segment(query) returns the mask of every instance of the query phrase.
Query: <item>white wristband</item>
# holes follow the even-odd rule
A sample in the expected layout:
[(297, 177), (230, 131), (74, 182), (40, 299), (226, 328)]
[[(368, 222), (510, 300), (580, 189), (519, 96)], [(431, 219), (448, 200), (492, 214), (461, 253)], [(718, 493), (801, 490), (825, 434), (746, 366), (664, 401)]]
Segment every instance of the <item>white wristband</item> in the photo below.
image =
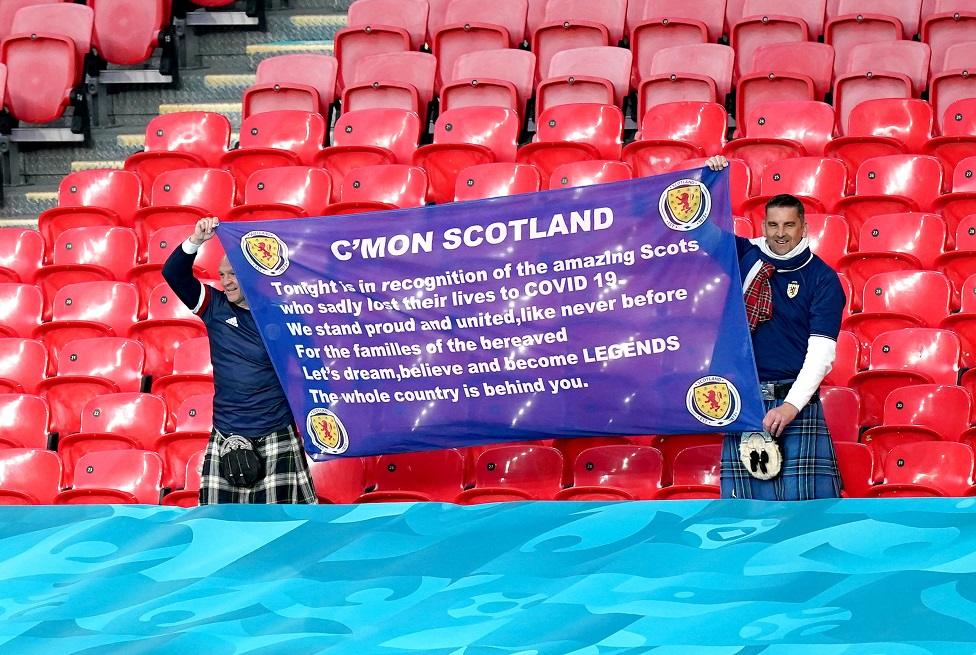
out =
[(200, 248), (202, 244), (195, 244), (188, 238), (182, 243), (182, 247), (183, 251), (187, 254), (192, 255), (196, 254)]

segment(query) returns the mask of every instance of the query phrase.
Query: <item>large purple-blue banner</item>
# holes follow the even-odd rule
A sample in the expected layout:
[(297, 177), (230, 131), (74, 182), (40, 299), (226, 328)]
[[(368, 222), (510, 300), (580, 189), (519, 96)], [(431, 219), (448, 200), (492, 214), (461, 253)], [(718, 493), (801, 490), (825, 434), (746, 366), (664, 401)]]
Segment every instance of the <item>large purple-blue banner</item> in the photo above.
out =
[(743, 303), (727, 188), (728, 174), (700, 169), (617, 183), (374, 214), (221, 224), (218, 233), (248, 299), (305, 440), (305, 448), (313, 457), (356, 456), (560, 436), (674, 434), (761, 429), (763, 411)]

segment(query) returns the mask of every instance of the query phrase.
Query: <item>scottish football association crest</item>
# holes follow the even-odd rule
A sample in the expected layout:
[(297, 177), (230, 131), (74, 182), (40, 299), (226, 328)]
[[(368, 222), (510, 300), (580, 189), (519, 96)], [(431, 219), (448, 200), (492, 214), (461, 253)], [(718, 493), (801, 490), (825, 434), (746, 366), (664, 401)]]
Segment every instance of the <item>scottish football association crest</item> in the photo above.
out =
[(275, 234), (264, 231), (250, 231), (241, 238), (241, 249), (248, 263), (260, 273), (267, 276), (281, 276), (289, 266), (288, 249), (285, 243)]
[(307, 433), (314, 445), (323, 453), (336, 455), (345, 452), (349, 445), (348, 435), (344, 426), (336, 414), (329, 409), (317, 408), (309, 412), (306, 423)]
[(786, 292), (788, 297), (791, 299), (796, 297), (800, 289), (800, 285), (798, 281), (790, 281), (787, 286)]
[(710, 195), (707, 188), (699, 181), (691, 179), (681, 179), (668, 186), (662, 194), (659, 201), (659, 209), (662, 219), (670, 229), (678, 231), (690, 231), (701, 225), (708, 217), (711, 207)]
[(698, 420), (704, 424), (713, 427), (722, 427), (730, 424), (735, 421), (739, 414), (741, 407), (738, 391), (730, 381), (720, 376), (706, 376), (695, 381), (688, 390), (686, 397), (686, 406), (689, 412)]

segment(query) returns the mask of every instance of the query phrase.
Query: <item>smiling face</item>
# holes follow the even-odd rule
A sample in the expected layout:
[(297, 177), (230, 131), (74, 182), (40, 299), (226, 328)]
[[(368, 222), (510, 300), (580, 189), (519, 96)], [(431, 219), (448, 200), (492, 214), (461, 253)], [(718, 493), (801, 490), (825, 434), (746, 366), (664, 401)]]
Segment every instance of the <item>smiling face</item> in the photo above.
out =
[(767, 207), (764, 223), (764, 235), (771, 251), (778, 255), (785, 255), (797, 246), (806, 233), (806, 226), (804, 220), (796, 209), (792, 207)]
[(235, 273), (226, 255), (220, 263), (218, 270), (220, 281), (226, 296), (229, 301), (245, 309), (248, 308), (247, 302), (240, 287)]

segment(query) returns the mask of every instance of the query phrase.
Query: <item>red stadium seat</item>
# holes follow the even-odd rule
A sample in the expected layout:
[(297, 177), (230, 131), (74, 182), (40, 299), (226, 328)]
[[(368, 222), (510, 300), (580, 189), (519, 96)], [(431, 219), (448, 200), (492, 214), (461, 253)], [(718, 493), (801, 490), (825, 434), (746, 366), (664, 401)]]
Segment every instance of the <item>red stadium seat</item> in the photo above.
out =
[[(398, 52), (407, 52), (411, 50), (410, 37), (404, 29), (384, 24), (358, 25), (351, 25), (341, 30), (334, 36), (334, 53), (338, 62), (337, 85), (341, 90), (353, 83), (354, 72), (360, 61), (369, 56)], [(297, 83), (289, 86), (300, 87)]]
[(489, 448), (478, 456), (475, 471), (475, 486), (458, 494), (455, 502), (465, 505), (514, 500), (541, 500), (552, 499), (560, 489), (563, 472), (563, 459), (558, 449), (547, 446), (509, 445)]
[(594, 3), (587, 0), (550, 0), (546, 5), (545, 22), (532, 32), (531, 49), (537, 56), (536, 80), (541, 80), (548, 69), (551, 58), (557, 52), (568, 49), (582, 47), (616, 45), (622, 40), (627, 6), (626, 0), (609, 0), (599, 3)]
[[(970, 100), (976, 96), (976, 76), (970, 74), (968, 69), (952, 70), (934, 76), (930, 83), (930, 100), (936, 116), (942, 118), (943, 136), (948, 132), (954, 136), (972, 136), (971, 122), (967, 119), (971, 113), (960, 109), (959, 104)], [(950, 149), (951, 141), (947, 143), (940, 141), (928, 146), (945, 161), (950, 168), (963, 156), (974, 154), (970, 143), (965, 143), (961, 153), (952, 153), (960, 147)], [(936, 150), (935, 145), (941, 146)]]
[(351, 202), (366, 202), (376, 204), (376, 209), (382, 209), (391, 206), (401, 208), (424, 206), (426, 200), (428, 184), (426, 172), (419, 167), (396, 164), (368, 166), (353, 169), (344, 181), (341, 193), (342, 201), (326, 209), (326, 216), (341, 212), (342, 206)]
[[(574, 470), (578, 456), (586, 450), (597, 447), (622, 445), (627, 446), (631, 445), (629, 438), (622, 436), (594, 436), (592, 437), (560, 438), (533, 442), (524, 442), (530, 445), (550, 445), (558, 449), (562, 455), (563, 467), (563, 477), (562, 484), (566, 487), (572, 486), (574, 477)], [(472, 450), (477, 451), (478, 447), (469, 448), (469, 455)]]
[(884, 483), (871, 488), (866, 495), (870, 497), (914, 496), (966, 496), (972, 491), (974, 456), (972, 448), (965, 444), (950, 442), (930, 443), (909, 443), (896, 446), (889, 453), (884, 464)]
[[(331, 55), (311, 54), (290, 54), (263, 59), (258, 65), (256, 73), (256, 83), (245, 90), (242, 100), (243, 117), (247, 118), (258, 113), (283, 110), (294, 110), (329, 115), (331, 105), (336, 97), (336, 83), (340, 63)], [(339, 31), (347, 39), (342, 46), (350, 48), (349, 40), (355, 41), (357, 32), (353, 27)], [(336, 51), (338, 56), (340, 46), (337, 34)], [(378, 31), (377, 38), (382, 38)]]
[(167, 425), (175, 421), (174, 430), (162, 435), (156, 440), (154, 448), (160, 455), (164, 464), (163, 486), (172, 489), (187, 488), (187, 481), (185, 475), (195, 455), (202, 451), (206, 446), (212, 430), (212, 406), (213, 398), (211, 394), (202, 394), (189, 397), (180, 404), (175, 416), (169, 416)]
[(861, 15), (869, 19), (881, 18), (896, 19), (903, 28), (902, 36), (896, 38), (906, 39), (910, 40), (918, 33), (920, 25), (920, 12), (923, 0), (873, 0), (869, 3), (865, 3), (864, 0), (834, 0), (828, 3), (827, 16), (828, 20), (839, 16), (852, 15)]
[(337, 458), (320, 462), (310, 462), (309, 467), (313, 483), (319, 503), (328, 504), (348, 504), (353, 503), (364, 493), (366, 485), (364, 459), (357, 458)]
[(833, 97), (838, 132), (842, 134), (848, 125), (853, 108), (867, 100), (889, 98), (897, 98), (908, 99), (912, 98), (912, 84), (910, 78), (905, 74), (893, 72), (869, 70), (844, 73), (835, 78)]
[(244, 204), (233, 208), (227, 215), (227, 221), (254, 220), (271, 220), (279, 218), (318, 216), (322, 214), (329, 203), (332, 192), (332, 179), (325, 170), (304, 166), (286, 166), (255, 171), (243, 186), (244, 192)]
[(505, 0), (499, 3), (487, 4), (479, 0), (452, 0), (448, 5), (443, 24), (447, 25), (452, 24), (478, 23), (495, 24), (504, 27), (509, 36), (509, 48), (519, 48), (526, 39), (526, 20), (528, 9), (528, 0)]
[(344, 112), (375, 108), (396, 108), (416, 112), (425, 122), (429, 103), (432, 99), (437, 62), (433, 54), (418, 52), (395, 52), (364, 57), (356, 66), (352, 82), (343, 89), (341, 105)]
[(851, 377), (859, 370), (860, 362), (860, 343), (854, 334), (845, 330), (841, 330), (838, 336), (836, 349), (835, 360), (832, 367), (823, 380), (823, 385), (842, 387), (846, 387)]
[(796, 3), (791, 0), (748, 0), (743, 4), (742, 17), (766, 16), (775, 17), (785, 16), (798, 20), (807, 26), (810, 40), (816, 40), (823, 34), (826, 0), (815, 0), (803, 3)]
[(32, 283), (36, 273), (43, 263), (45, 250), (44, 240), (40, 232), (34, 229), (24, 228), (5, 227), (0, 229), (0, 279), (6, 282), (15, 282)]
[[(921, 152), (938, 157), (947, 171), (954, 171), (952, 191), (974, 191), (976, 188), (963, 188), (957, 181), (961, 182), (972, 178), (959, 179), (958, 174), (963, 163), (976, 156), (976, 98), (967, 97), (952, 102), (945, 110), (941, 117), (940, 131), (942, 136), (936, 137), (927, 142)], [(974, 170), (971, 160), (961, 172)]]
[(748, 73), (765, 73), (774, 72), (781, 76), (804, 76), (810, 78), (814, 86), (815, 100), (822, 101), (830, 90), (834, 63), (834, 51), (832, 46), (815, 42), (790, 42), (788, 43), (773, 43), (756, 47)]
[(707, 34), (706, 41), (716, 42), (723, 36), (726, 5), (725, 0), (693, 0), (689, 2), (685, 0), (631, 0), (628, 4), (628, 30), (634, 30), (637, 25), (650, 21), (661, 22), (665, 19), (693, 19), (705, 27)]
[(48, 406), (44, 399), (34, 395), (19, 393), (0, 393), (0, 449), (13, 448), (48, 448), (50, 416)]
[(211, 215), (223, 218), (234, 204), (235, 194), (234, 178), (228, 171), (212, 168), (186, 168), (164, 172), (158, 176), (153, 184), (149, 206), (138, 211), (135, 218), (135, 228), (141, 243), (147, 243), (150, 235), (156, 230), (167, 226), (195, 224), (200, 218)]
[[(674, 483), (673, 470), (673, 464), (681, 452), (685, 449), (700, 446), (715, 446), (720, 448), (723, 440), (723, 434), (697, 434), (693, 435), (667, 435), (653, 436), (645, 445), (651, 445), (663, 453), (665, 466), (663, 476), (663, 483), (665, 487)], [(633, 439), (637, 443), (645, 443), (643, 439)]]
[[(751, 73), (740, 76), (736, 86), (736, 117), (745, 117), (748, 122), (746, 129), (752, 126), (751, 119), (759, 106), (777, 102), (787, 101), (802, 102), (816, 100), (816, 94), (812, 79), (809, 76), (773, 71), (758, 73)], [(747, 131), (744, 135), (739, 128), (737, 136), (749, 136)]]
[(39, 288), (33, 285), (10, 282), (0, 283), (0, 336), (7, 337), (30, 337), (41, 322), (44, 307), (43, 296)]
[[(654, 54), (666, 48), (705, 44), (710, 42), (707, 26), (701, 21), (694, 18), (667, 17), (645, 20), (630, 28), (630, 48), (633, 54), (633, 69), (631, 75), (631, 86), (637, 89), (642, 71), (649, 71)], [(637, 2), (632, 2), (627, 6), (635, 6)]]
[(899, 20), (893, 17), (870, 13), (860, 9), (853, 13), (841, 15), (831, 19), (827, 24), (825, 30), (825, 42), (833, 47), (835, 52), (834, 73), (836, 77), (850, 70), (851, 53), (857, 45), (879, 42), (892, 42), (902, 38), (903, 27)]
[(558, 189), (593, 185), (632, 179), (632, 171), (628, 164), (618, 161), (596, 160), (581, 161), (561, 165), (555, 168), (550, 178), (549, 189)]
[(862, 498), (866, 496), (873, 485), (874, 473), (874, 462), (871, 449), (864, 444), (853, 442), (835, 442), (833, 445), (836, 459), (842, 482), (842, 498)]
[(825, 151), (827, 156), (841, 159), (847, 167), (852, 181), (861, 163), (873, 157), (906, 153), (920, 153), (932, 134), (933, 118), (931, 105), (924, 100), (901, 98), (883, 98), (864, 101), (853, 107), (848, 118), (848, 123), (844, 128), (844, 136), (836, 138), (827, 144)]
[(819, 393), (826, 423), (833, 442), (856, 442), (858, 438), (858, 422), (860, 411), (860, 401), (853, 389), (842, 386), (821, 386)]
[[(960, 303), (960, 294), (964, 296), (970, 292), (968, 278), (976, 273), (976, 214), (965, 217), (959, 224), (956, 231), (955, 250), (949, 250), (936, 260), (935, 267), (948, 277), (953, 287), (953, 307), (958, 307)], [(961, 300), (965, 304), (965, 296)]]
[(507, 162), (496, 162), (469, 167), (459, 171), (455, 186), (454, 201), (465, 201), (535, 192), (540, 190), (541, 180), (539, 172), (534, 166)]
[(730, 47), (717, 44), (697, 44), (664, 48), (653, 53), (649, 62), (637, 61), (638, 75), (638, 115), (642, 117), (651, 106), (664, 103), (683, 101), (717, 102), (724, 105), (726, 95), (730, 92), (735, 52)]
[(205, 395), (212, 397), (214, 392), (213, 371), (210, 355), (209, 338), (199, 337), (182, 342), (175, 352), (172, 374), (154, 379), (152, 385), (152, 393), (158, 395), (164, 399), (170, 419), (167, 425), (167, 431), (175, 427), (175, 417), (183, 403), (192, 396)]
[(52, 504), (61, 487), (62, 473), (61, 461), (57, 453), (43, 449), (11, 448), (0, 450), (0, 505), (21, 505)]
[(46, 123), (59, 119), (72, 100), (73, 88), (84, 80), (84, 59), (90, 50), (94, 19), (92, 9), (86, 6), (67, 3), (54, 3), (29, 6), (19, 9), (14, 16), (10, 35), (0, 44), (0, 59), (7, 67), (7, 83), (5, 97), (5, 107), (15, 119), (30, 123)]
[(585, 449), (576, 457), (573, 469), (572, 486), (558, 492), (554, 497), (558, 500), (652, 500), (661, 488), (661, 478), (663, 471), (663, 455), (651, 446), (621, 445), (604, 445)]
[(519, 118), (513, 110), (499, 107), (462, 107), (444, 112), (438, 117), (434, 131), (433, 144), (422, 146), (414, 153), (412, 163), (426, 171), (429, 182), (429, 197), (432, 202), (438, 203), (451, 202), (456, 180), (459, 171), (470, 166), (498, 161), (514, 161), (519, 131)]
[(145, 138), (145, 150), (129, 156), (126, 160), (125, 169), (139, 174), (144, 192), (148, 194), (158, 176), (167, 171), (187, 168), (220, 167), (221, 157), (228, 151), (231, 134), (231, 126), (229, 120), (221, 114), (212, 112), (191, 111), (160, 115), (152, 119), (146, 127)]
[(653, 105), (643, 116), (638, 140), (624, 146), (621, 160), (630, 165), (636, 177), (643, 177), (671, 170), (681, 162), (690, 159), (718, 154), (724, 145), (727, 126), (727, 115), (723, 106), (717, 103), (701, 102), (676, 102)]
[(0, 338), (0, 388), (5, 393), (13, 392), (35, 394), (41, 381), (47, 376), (48, 368), (48, 351), (41, 342), (31, 339), (11, 337)]
[(320, 152), (313, 165), (327, 170), (332, 178), (332, 202), (337, 202), (343, 181), (351, 170), (358, 167), (397, 163), (404, 164), (409, 163), (418, 144), (422, 127), (418, 114), (398, 109), (369, 109), (345, 113), (337, 119), (333, 134), (333, 145)]
[(170, 22), (171, 3), (167, 0), (87, 0), (87, 4), (94, 10), (94, 21), (93, 44), (101, 58), (111, 64), (126, 65), (138, 64), (150, 59), (154, 50), (159, 44), (160, 31)]
[(35, 5), (54, 4), (66, 1), (67, 0), (6, 0), (0, 4), (0, 40), (10, 35), (12, 31), (13, 20), (15, 15), (21, 8)]
[[(807, 212), (818, 214), (832, 210), (842, 198), (846, 185), (846, 169), (842, 163), (834, 159), (818, 157), (799, 157), (779, 160), (774, 159), (764, 166), (760, 179), (760, 194), (744, 202), (741, 212), (753, 220), (757, 229), (761, 228), (765, 213), (765, 205), (772, 196), (783, 193), (793, 194), (801, 200)], [(749, 148), (745, 148), (747, 157)], [(848, 244), (845, 239), (844, 249)], [(754, 151), (750, 154), (760, 154)]]
[(249, 177), (258, 170), (295, 165), (311, 165), (318, 153), (323, 149), (329, 128), (321, 114), (287, 110), (260, 113), (249, 117), (242, 122), (239, 148), (223, 154), (219, 167), (229, 170), (235, 176), (235, 185), (241, 195)]
[(456, 59), (450, 80), (443, 84), (440, 91), (441, 112), (454, 108), (474, 106), (497, 106), (515, 109), (523, 119), (527, 114), (527, 102), (534, 92), (534, 79), (536, 63), (535, 55), (529, 51), (509, 49), (492, 49), (464, 53)]
[(358, 0), (350, 5), (348, 12), (348, 25), (352, 27), (374, 25), (392, 26), (401, 29), (408, 35), (410, 49), (419, 50), (424, 43), (427, 31), (428, 11), (427, 3), (420, 0)]
[(847, 72), (875, 71), (880, 70), (888, 72), (904, 74), (911, 80), (913, 96), (919, 98), (928, 85), (929, 69), (931, 52), (928, 44), (912, 41), (901, 40), (888, 42), (883, 41), (867, 43), (854, 46), (851, 50)]
[(579, 87), (601, 81), (610, 83), (612, 92), (609, 100), (599, 100), (598, 102), (622, 106), (629, 88), (632, 63), (631, 51), (624, 48), (608, 46), (592, 46), (561, 51), (554, 54), (545, 78), (537, 87), (536, 110), (537, 117), (547, 106), (587, 101), (571, 99), (579, 93)]
[(165, 375), (172, 371), (176, 348), (184, 341), (193, 338), (206, 336), (206, 329), (200, 318), (191, 312), (177, 297), (167, 284), (160, 284), (149, 295), (147, 320), (143, 320), (131, 325), (126, 336), (141, 343), (146, 351), (145, 374), (154, 377)]
[(946, 6), (941, 7), (937, 4), (936, 13), (927, 17), (922, 24), (921, 40), (931, 46), (931, 65), (930, 74), (934, 75), (942, 70), (947, 50), (952, 46), (961, 43), (976, 41), (976, 12), (972, 6), (965, 2), (965, 9), (958, 3), (951, 3), (956, 6), (950, 9)]
[(965, 278), (958, 286), (960, 309), (959, 313), (952, 314), (942, 319), (938, 327), (953, 331), (959, 337), (962, 346), (961, 359), (962, 368), (971, 368), (976, 367), (976, 272)]
[(672, 466), (673, 476), (673, 484), (665, 487), (658, 492), (656, 499), (712, 499), (720, 497), (721, 443), (714, 444), (689, 446), (681, 450), (675, 455)]
[[(736, 78), (746, 75), (756, 50), (761, 46), (773, 43), (796, 43), (810, 40), (809, 26), (801, 18), (779, 14), (771, 15), (767, 13), (748, 13), (750, 8), (746, 7), (742, 18), (731, 27), (730, 44), (736, 53), (736, 63), (735, 72)], [(746, 0), (747, 6), (751, 0)]]
[(590, 159), (605, 159), (614, 160), (620, 158), (623, 126), (623, 115), (618, 107), (611, 105), (563, 105), (550, 108), (541, 116), (534, 142), (520, 147), (516, 161), (536, 165), (542, 176), (543, 184), (547, 183), (554, 169), (561, 164)]
[(893, 271), (906, 271), (924, 269), (933, 270), (938, 257), (943, 253), (946, 236), (946, 225), (938, 214), (910, 213), (878, 215), (868, 219), (860, 229), (857, 252), (850, 253), (838, 263), (838, 269), (850, 278), (855, 289), (862, 289), (869, 278), (874, 274)]
[(384, 502), (404, 502), (427, 501), (450, 502), (463, 490), (464, 461), (460, 452), (455, 449), (382, 455), (366, 460), (366, 482), (368, 490), (355, 501), (361, 503)]
[(134, 217), (140, 207), (142, 192), (139, 176), (131, 172), (105, 169), (94, 169), (67, 174), (60, 182), (58, 196), (58, 207), (44, 211), (38, 216), (38, 229), (43, 238), (48, 255), (45, 262), (50, 263), (50, 255), (58, 235), (65, 229), (90, 225), (116, 225), (133, 227)]
[(54, 504), (140, 504), (159, 505), (161, 490), (162, 462), (157, 453), (137, 450), (105, 450), (87, 453), (80, 458), (72, 476), (66, 470), (64, 474), (72, 479), (72, 488), (59, 494), (54, 500)]
[[(440, 91), (443, 86), (451, 80), (456, 62), (463, 55), (479, 51), (494, 50), (508, 47), (511, 36), (507, 28), (493, 20), (489, 22), (481, 20), (454, 20), (452, 13), (456, 0), (448, 8), (447, 21), (434, 32), (432, 44), (432, 52), (437, 58), (437, 72), (435, 78), (435, 89)], [(504, 0), (497, 6), (519, 4), (521, 0)], [(494, 12), (494, 6), (484, 5), (479, 9), (483, 12)], [(470, 3), (461, 3), (470, 9)]]
[(950, 331), (930, 328), (907, 328), (883, 333), (872, 342), (869, 359), (869, 369), (855, 374), (848, 383), (860, 396), (862, 412), (859, 424), (866, 426), (881, 424), (883, 403), (888, 394), (895, 389), (912, 384), (932, 383), (943, 384), (956, 384), (961, 347), (958, 337)]
[(202, 464), (205, 450), (199, 450), (187, 460), (185, 468), (185, 481), (183, 489), (172, 491), (164, 497), (161, 504), (167, 506), (194, 507), (199, 505), (199, 490), (201, 483)]
[(805, 219), (811, 250), (820, 257), (832, 268), (836, 270), (839, 259), (849, 252), (850, 229), (844, 216), (832, 214), (806, 213)]

